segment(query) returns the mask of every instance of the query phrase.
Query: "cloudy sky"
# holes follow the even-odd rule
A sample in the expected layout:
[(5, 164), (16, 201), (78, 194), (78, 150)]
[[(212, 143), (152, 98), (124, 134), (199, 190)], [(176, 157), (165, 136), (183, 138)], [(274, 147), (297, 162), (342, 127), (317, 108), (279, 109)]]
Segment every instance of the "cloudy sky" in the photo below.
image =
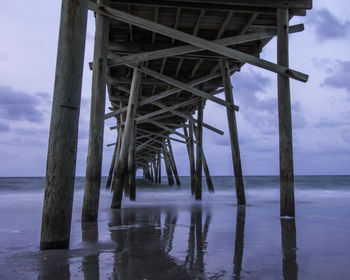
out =
[[(345, 0), (330, 1), (324, 0), (314, 0), (314, 10), (308, 12), (308, 16), (294, 18), (290, 24), (305, 23), (305, 32), (290, 35), (290, 67), (310, 75), (309, 82), (305, 84), (292, 80), (291, 87), (293, 114), (293, 126), (295, 173), (300, 175), (311, 174), (349, 174), (350, 158), (350, 56), (349, 52), (350, 40), (350, 13)], [(3, 5), (0, 13), (0, 176), (45, 176), (45, 171), (50, 115), (53, 87), (61, 0), (33, 0), (29, 1), (13, 0)], [(245, 65), (241, 72), (232, 77), (235, 103), (241, 107), (237, 116), (243, 171), (244, 175), (278, 175), (278, 150), (277, 81), (275, 74)], [(204, 146), (208, 162), (212, 175), (232, 175), (233, 173), (225, 109), (208, 101), (203, 115), (206, 122), (225, 131), (225, 135), (221, 136), (206, 130), (204, 134)], [(90, 97), (91, 73), (88, 68), (88, 64), (92, 59), (93, 50), (94, 18), (89, 12), (84, 70), (77, 164), (77, 175), (84, 175), (87, 151)], [(188, 175), (188, 160), (185, 146), (173, 143), (176, 160), (180, 175)], [(261, 58), (276, 62), (276, 40), (274, 39), (265, 47)], [(107, 174), (112, 154), (112, 148), (104, 148), (103, 175)], [(106, 122), (105, 143), (113, 142), (116, 134), (107, 128), (115, 123), (111, 120)]]

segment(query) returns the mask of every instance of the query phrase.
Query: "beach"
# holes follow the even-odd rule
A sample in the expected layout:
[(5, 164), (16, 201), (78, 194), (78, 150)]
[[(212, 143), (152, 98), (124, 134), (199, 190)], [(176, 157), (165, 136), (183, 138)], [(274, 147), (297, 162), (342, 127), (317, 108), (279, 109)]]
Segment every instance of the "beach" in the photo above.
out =
[(82, 224), (80, 219), (83, 194), (84, 178), (77, 178), (76, 182), (72, 220), (70, 250), (39, 251), (41, 215), (45, 178), (0, 178), (0, 279), (346, 279), (350, 273), (349, 261), (350, 257), (350, 176), (295, 176), (296, 219), (290, 219), (279, 216), (279, 177), (259, 177), (245, 177), (247, 207), (237, 207), (236, 203), (233, 177), (213, 177), (215, 194), (208, 193), (203, 182), (203, 201), (197, 203), (190, 195), (190, 177), (181, 177), (181, 188), (167, 185), (164, 177), (161, 185), (154, 185), (140, 178), (137, 179), (137, 202), (131, 202), (124, 198), (121, 210), (110, 210), (111, 194), (102, 187), (98, 222)]

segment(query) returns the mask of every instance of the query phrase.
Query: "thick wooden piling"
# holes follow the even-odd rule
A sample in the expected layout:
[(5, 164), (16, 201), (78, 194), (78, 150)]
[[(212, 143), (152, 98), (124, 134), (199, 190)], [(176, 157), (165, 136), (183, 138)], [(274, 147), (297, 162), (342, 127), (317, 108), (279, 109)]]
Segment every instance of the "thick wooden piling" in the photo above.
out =
[[(278, 104), (279, 126), (280, 171), (280, 215), (294, 217), (295, 215), (294, 187), (293, 149), (292, 130), (292, 119), (290, 95), (290, 85), (289, 78), (278, 73)], [(289, 50), (288, 43), (289, 21), (289, 15), (288, 8), (279, 8), (277, 11), (277, 56), (278, 64), (289, 68)]]
[(190, 168), (191, 176), (191, 190), (193, 196), (195, 193), (195, 184), (196, 176), (195, 178), (196, 170), (195, 166), (194, 147), (194, 122), (192, 116), (189, 120), (189, 141), (188, 139), (189, 151)]
[[(117, 164), (119, 159), (123, 135), (125, 123), (126, 114), (125, 113), (121, 113), (123, 114), (120, 114), (120, 127), (118, 127), (118, 140), (117, 144), (116, 159), (113, 168), (113, 175), (112, 182), (116, 181), (115, 180), (115, 173), (114, 173), (117, 168)], [(112, 185), (111, 190), (114, 191), (113, 186), (113, 182)], [(124, 103), (120, 102), (120, 106), (124, 105), (122, 104)]]
[(112, 159), (107, 180), (106, 183), (106, 189), (110, 189), (111, 184), (113, 175), (114, 167), (116, 159), (117, 148), (118, 146), (118, 141), (119, 135), (118, 135), (115, 147), (114, 148)]
[(196, 135), (197, 144), (196, 147), (196, 170), (195, 191), (195, 199), (197, 200), (201, 200), (202, 198), (202, 148), (202, 143), (203, 121), (203, 113), (204, 101), (202, 98), (198, 103), (198, 118), (197, 116), (198, 121)]
[(136, 137), (137, 127), (135, 122), (134, 121), (133, 129), (133, 133), (131, 138), (129, 151), (128, 160), (129, 181), (129, 188), (130, 190), (129, 197), (131, 201), (135, 201), (136, 199)]
[[(206, 179), (207, 185), (209, 192), (214, 192), (214, 188), (211, 177), (207, 163), (204, 151), (202, 148), (202, 164)], [(195, 135), (197, 135), (197, 129), (195, 126)]]
[(130, 142), (130, 139), (133, 132), (133, 124), (135, 119), (138, 97), (140, 89), (141, 76), (141, 72), (134, 68), (134, 70), (131, 87), (125, 124), (124, 131), (122, 136), (122, 140), (120, 152), (120, 155), (118, 159), (116, 168), (115, 172), (115, 179), (113, 182), (114, 187), (113, 188), (114, 190), (111, 207), (113, 209), (121, 209), (122, 196), (124, 187), (123, 184), (125, 181), (125, 177), (128, 176), (128, 158)]
[(75, 175), (78, 129), (80, 107), (82, 78), (86, 32), (87, 14), (87, 9), (88, 1), (63, 0), (62, 3), (56, 67), (56, 73), (51, 118), (49, 143), (47, 161), (45, 192), (42, 218), (40, 248), (41, 250), (52, 249), (65, 249), (69, 247)]
[[(189, 139), (186, 144), (187, 148), (188, 155), (189, 159), (190, 167), (190, 176), (191, 190), (191, 194), (194, 195), (195, 183), (195, 173), (194, 160), (192, 157), (193, 151), (194, 150), (190, 151), (190, 141), (188, 132), (186, 126), (183, 127), (184, 135)], [(192, 155), (191, 153), (192, 151)]]
[(181, 184), (180, 180), (179, 179), (179, 178), (175, 161), (173, 153), (172, 148), (171, 142), (169, 138), (167, 138), (167, 141), (169, 149), (169, 157), (171, 164), (173, 172), (175, 179), (177, 185), (180, 186)]
[(154, 179), (155, 183), (158, 183), (158, 172), (157, 161), (155, 157), (153, 161), (152, 161), (154, 173)]
[[(94, 49), (93, 74), (92, 83), (91, 104), (90, 117), (89, 140), (86, 173), (84, 195), (82, 213), (82, 221), (96, 221), (98, 216), (98, 211), (100, 192), (102, 162), (103, 146), (104, 122), (106, 91), (107, 65), (107, 60), (109, 33), (109, 18), (97, 12), (96, 17), (95, 42)], [(109, 0), (98, 0), (97, 2), (103, 5), (108, 4)]]
[(164, 161), (166, 169), (167, 176), (168, 180), (168, 184), (171, 185), (175, 184), (174, 183), (174, 181), (172, 173), (168, 156), (167, 151), (165, 145), (165, 140), (163, 143), (163, 153)]
[[(234, 169), (235, 183), (236, 188), (237, 204), (240, 205), (245, 205), (246, 203), (245, 193), (242, 172), (241, 160), (240, 153), (238, 135), (236, 120), (235, 111), (230, 108), (226, 108), (230, 138), (232, 156)], [(221, 59), (220, 62), (222, 77), (225, 93), (225, 100), (234, 106), (234, 102), (232, 88), (230, 77), (229, 65), (227, 59)]]
[(161, 155), (159, 151), (158, 155), (158, 159), (157, 157), (158, 165), (157, 163), (158, 167), (158, 182), (160, 185), (161, 181)]

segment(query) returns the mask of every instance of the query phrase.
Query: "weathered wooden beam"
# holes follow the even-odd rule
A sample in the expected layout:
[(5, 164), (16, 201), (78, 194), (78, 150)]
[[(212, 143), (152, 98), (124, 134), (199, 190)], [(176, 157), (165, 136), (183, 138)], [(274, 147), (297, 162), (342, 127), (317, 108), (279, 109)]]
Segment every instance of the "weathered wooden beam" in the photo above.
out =
[[(167, 111), (163, 111), (165, 112), (170, 112), (183, 118), (187, 119), (190, 117), (186, 114), (181, 112), (169, 107), (160, 102), (155, 101), (151, 103), (157, 106)], [(224, 133), (223, 131), (216, 128), (208, 124), (203, 122), (203, 127), (207, 128), (208, 129), (221, 135), (225, 134)], [(188, 101), (190, 103), (183, 103), (186, 105), (182, 105), (184, 106), (197, 102), (198, 102), (198, 98), (194, 98)], [(129, 90), (129, 89), (122, 86), (118, 86), (117, 88), (127, 93), (131, 92)], [(139, 99), (143, 100), (147, 99), (142, 97)], [(195, 120), (194, 118), (194, 122), (197, 122), (196, 118)], [(176, 106), (183, 107), (178, 105)]]
[[(114, 167), (116, 159), (117, 147), (118, 147), (117, 145), (118, 139), (117, 139), (113, 153), (112, 159), (109, 171), (108, 177), (106, 183), (106, 189), (110, 189), (111, 184), (113, 175)], [(119, 135), (118, 136), (119, 138)]]
[[(227, 110), (227, 115), (230, 138), (232, 157), (234, 169), (235, 183), (236, 187), (237, 205), (245, 205), (246, 203), (244, 187), (242, 171), (239, 144), (238, 134), (236, 120), (235, 112), (231, 110)], [(220, 61), (222, 76), (225, 92), (225, 100), (233, 104), (234, 102), (230, 77), (228, 61), (226, 59)]]
[(239, 111), (239, 107), (235, 105), (229, 104), (225, 101), (220, 99), (205, 92), (196, 88), (192, 87), (187, 84), (181, 82), (165, 75), (142, 66), (140, 66), (139, 69), (142, 72), (146, 74), (154, 77), (168, 83), (169, 84), (186, 91), (200, 97), (207, 99), (220, 105), (226, 106), (227, 108)]
[(158, 175), (158, 183), (161, 184), (161, 156), (159, 151), (158, 154), (157, 159)]
[[(140, 107), (158, 100), (162, 99), (179, 92), (183, 90), (181, 89), (175, 88), (173, 89), (167, 90), (163, 92), (153, 96), (145, 99), (138, 102), (138, 107)], [(220, 76), (222, 74), (215, 73), (217, 74), (213, 74), (202, 77), (198, 79), (196, 79), (188, 83), (189, 86), (195, 86), (208, 81), (216, 78)], [(116, 116), (123, 112), (127, 112), (127, 106), (125, 106), (120, 109), (112, 112), (105, 115), (105, 119), (107, 119), (111, 117)]]
[(198, 118), (198, 122), (196, 134), (197, 134), (196, 139), (197, 139), (196, 152), (196, 177), (195, 184), (196, 182), (195, 193), (195, 199), (197, 200), (201, 200), (202, 198), (202, 149), (203, 138), (202, 131), (203, 113), (204, 101), (203, 99), (198, 102), (198, 112), (197, 110)]
[(128, 164), (129, 178), (128, 176), (129, 184), (129, 188), (130, 190), (129, 197), (131, 201), (135, 201), (136, 199), (136, 136), (137, 126), (135, 122), (134, 121), (133, 128), (133, 132), (131, 136), (128, 159)]
[(165, 143), (164, 141), (163, 146), (163, 151), (164, 161), (166, 169), (167, 176), (169, 185), (173, 185), (174, 184), (174, 180), (171, 169), (170, 164), (169, 157), (166, 150)]
[(153, 143), (153, 139), (151, 139), (147, 140), (146, 142), (144, 142), (140, 145), (136, 147), (136, 152), (138, 152), (143, 149), (143, 148), (147, 146), (147, 144), (151, 143), (152, 141)]
[(140, 88), (141, 72), (134, 68), (133, 81), (131, 87), (128, 105), (128, 109), (126, 118), (121, 147), (120, 154), (115, 172), (115, 179), (113, 182), (114, 187), (113, 188), (114, 190), (111, 207), (113, 209), (120, 209), (121, 205), (125, 179), (127, 175), (128, 161), (128, 156), (131, 136), (136, 112), (138, 96), (139, 94)]
[(226, 10), (237, 10), (238, 12), (242, 12), (251, 13), (257, 10), (253, 8), (255, 8), (269, 14), (276, 12), (276, 8), (304, 9), (312, 9), (312, 0), (291, 0), (287, 2), (279, 0), (236, 0), (233, 1), (229, 0), (212, 1), (208, 0), (200, 1), (202, 0), (187, 0), (183, 1), (169, 0), (117, 0), (116, 3), (126, 3), (130, 5), (144, 5), (174, 7), (179, 7), (197, 9), (201, 9), (205, 8), (209, 9)]
[[(135, 63), (139, 63), (145, 61), (163, 58), (173, 57), (201, 51), (204, 49), (191, 45), (184, 45), (186, 46), (181, 46), (169, 48), (154, 50), (156, 51), (140, 52), (123, 56), (115, 56), (111, 54), (112, 61), (109, 66), (112, 67), (126, 64)], [(232, 46), (254, 41), (256, 41), (271, 38), (277, 35), (277, 30), (269, 30), (271, 31), (266, 31), (235, 36), (221, 39), (217, 39), (211, 42), (224, 46)], [(295, 33), (300, 32), (304, 30), (304, 24), (299, 24), (290, 27), (290, 33)], [(193, 70), (192, 75), (193, 77), (200, 65), (195, 66), (196, 71)], [(203, 62), (203, 60), (199, 60), (198, 65), (200, 61)], [(217, 59), (219, 54), (217, 54)]]
[[(187, 149), (189, 158), (190, 166), (190, 171), (191, 189), (191, 194), (194, 195), (195, 193), (195, 167), (194, 156), (193, 137), (193, 133), (188, 134), (187, 129), (185, 126), (183, 128), (185, 136), (189, 136), (189, 140), (187, 144)], [(191, 127), (191, 125), (189, 126)], [(193, 130), (192, 128), (192, 132)], [(191, 120), (190, 121), (191, 123)], [(192, 127), (193, 128), (193, 126)]]
[[(293, 155), (292, 123), (292, 117), (290, 95), (290, 85), (289, 78), (282, 75), (278, 75), (278, 104), (279, 126), (280, 177), (280, 212), (281, 216), (286, 216), (295, 217), (294, 187), (294, 178)], [(288, 9), (282, 8), (277, 11), (278, 34), (277, 39), (277, 59), (279, 64), (288, 67), (289, 63), (288, 29), (288, 24), (289, 20)]]
[[(97, 221), (99, 204), (102, 164), (103, 144), (106, 91), (107, 69), (107, 62), (109, 27), (109, 18), (101, 14), (96, 14), (96, 23), (94, 47), (93, 72), (92, 82), (90, 119), (88, 151), (85, 182), (83, 203), (81, 219), (85, 222), (92, 222)], [(98, 0), (98, 4), (108, 5), (109, 0)]]
[(171, 164), (172, 168), (176, 183), (179, 187), (181, 184), (181, 183), (179, 179), (178, 173), (175, 160), (173, 153), (171, 142), (169, 138), (167, 138), (168, 145), (169, 149), (169, 157)]
[(112, 18), (152, 31), (190, 44), (228, 57), (229, 58), (238, 60), (242, 62), (251, 64), (258, 67), (292, 78), (299, 81), (306, 82), (308, 79), (308, 75), (268, 61), (259, 58), (218, 44), (186, 33), (139, 17), (115, 9), (89, 2), (89, 8), (95, 12), (99, 12)]
[(58, 44), (54, 89), (47, 160), (45, 191), (41, 228), (40, 247), (41, 250), (55, 249), (66, 249), (69, 247), (71, 223), (74, 190), (78, 132), (82, 77), (85, 45), (88, 1), (63, 0), (61, 8), (60, 28)]

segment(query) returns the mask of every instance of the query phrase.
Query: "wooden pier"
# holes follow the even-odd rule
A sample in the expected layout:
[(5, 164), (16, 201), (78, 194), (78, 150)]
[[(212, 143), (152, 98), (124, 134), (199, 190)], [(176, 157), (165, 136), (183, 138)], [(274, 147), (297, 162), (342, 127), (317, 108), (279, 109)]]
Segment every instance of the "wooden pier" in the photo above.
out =
[[(69, 248), (69, 243), (74, 187), (78, 126), (87, 16), (88, 10), (94, 11), (96, 18), (94, 60), (90, 65), (93, 72), (91, 96), (91, 110), (88, 155), (82, 217), (83, 222), (97, 221), (98, 213), (103, 145), (104, 119), (116, 118), (116, 126), (109, 128), (118, 132), (115, 143), (111, 143), (113, 156), (106, 187), (113, 191), (111, 208), (121, 208), (123, 199), (137, 200), (136, 169), (143, 169), (144, 177), (155, 183), (161, 183), (161, 158), (164, 162), (169, 184), (181, 185), (171, 142), (176, 141), (186, 145), (189, 157), (191, 180), (191, 192), (199, 201), (202, 197), (202, 166), (204, 170), (209, 191), (214, 191), (203, 146), (203, 130), (207, 129), (221, 137), (222, 131), (203, 121), (206, 103), (214, 102), (226, 110), (231, 145), (235, 187), (238, 206), (246, 204), (236, 117), (239, 104), (235, 104), (230, 77), (246, 63), (276, 73), (278, 78), (278, 99), (280, 154), (281, 216), (294, 216), (294, 181), (291, 108), (289, 78), (306, 83), (308, 75), (289, 68), (288, 55), (288, 34), (303, 31), (303, 25), (289, 26), (289, 20), (294, 16), (305, 16), (307, 10), (312, 8), (312, 0), (222, 0), (218, 1), (200, 0), (62, 0), (62, 6), (55, 82), (46, 173), (46, 183), (41, 233), (40, 249)], [(277, 35), (277, 64), (264, 60), (259, 57), (264, 46)], [(106, 88), (109, 96), (110, 112), (105, 112)], [(225, 92), (225, 101), (216, 96), (219, 92)]]

